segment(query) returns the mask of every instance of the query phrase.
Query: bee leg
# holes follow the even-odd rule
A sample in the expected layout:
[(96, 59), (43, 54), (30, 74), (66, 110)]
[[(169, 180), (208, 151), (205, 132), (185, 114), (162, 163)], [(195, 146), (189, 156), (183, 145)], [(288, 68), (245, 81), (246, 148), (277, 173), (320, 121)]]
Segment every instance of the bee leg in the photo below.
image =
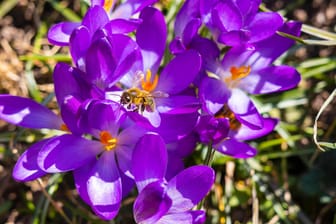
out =
[(138, 106), (134, 106), (136, 107), (131, 111), (134, 112), (139, 112), (139, 107)]
[(141, 110), (141, 114), (143, 114), (144, 110), (145, 112), (146, 106), (142, 105), (141, 105), (140, 110)]

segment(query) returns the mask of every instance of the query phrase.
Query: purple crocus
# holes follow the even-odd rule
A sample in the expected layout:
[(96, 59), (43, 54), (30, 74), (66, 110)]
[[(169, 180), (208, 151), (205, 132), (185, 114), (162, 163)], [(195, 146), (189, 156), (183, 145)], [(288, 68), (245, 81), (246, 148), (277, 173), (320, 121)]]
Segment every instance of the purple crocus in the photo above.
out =
[(211, 144), (212, 148), (221, 153), (235, 158), (242, 158), (244, 159), (252, 157), (257, 154), (257, 150), (253, 147), (243, 141), (255, 139), (263, 136), (273, 131), (277, 123), (277, 119), (267, 118), (262, 118), (263, 123), (263, 127), (259, 129), (254, 130), (236, 120), (233, 115), (226, 112), (226, 114), (224, 115), (217, 114), (216, 117), (209, 115), (201, 115), (197, 126), (194, 131), (199, 134), (199, 141), (203, 144), (207, 145)]
[[(129, 0), (120, 5), (116, 8), (114, 8), (115, 4), (114, 5), (115, 1), (107, 0), (91, 0), (91, 7), (89, 8), (81, 22), (73, 22), (67, 21), (56, 24), (51, 27), (48, 32), (48, 38), (49, 42), (55, 45), (61, 46), (65, 46), (69, 45), (71, 35), (75, 30), (81, 26), (87, 28), (91, 36), (99, 29), (105, 26), (110, 32), (112, 28), (116, 28), (115, 32), (120, 33), (120, 31), (133, 31), (131, 27), (133, 27), (132, 22), (131, 16), (136, 13), (140, 11), (145, 7), (155, 2), (155, 0), (148, 0), (144, 1), (134, 0)], [(115, 14), (110, 12), (115, 11)]]
[(219, 42), (229, 46), (240, 46), (244, 44), (252, 45), (273, 35), (283, 24), (283, 19), (278, 13), (272, 12), (258, 12), (258, 8), (262, 0), (200, 0), (200, 9), (203, 21), (210, 29)]
[[(276, 66), (271, 63), (294, 44), (294, 41), (275, 34), (271, 37), (257, 43), (254, 48), (236, 47), (229, 50), (225, 55), (221, 63), (215, 62), (208, 69), (208, 76), (204, 77), (200, 86), (200, 97), (203, 102), (205, 110), (211, 114), (214, 115), (225, 107), (230, 110), (238, 121), (252, 129), (259, 129), (263, 127), (263, 121), (261, 116), (247, 94), (263, 94), (287, 90), (296, 86), (300, 80), (300, 74), (292, 67), (284, 65)], [(294, 22), (288, 22), (279, 30), (294, 35), (299, 35), (301, 24)], [(275, 42), (277, 47), (273, 48)]]
[(167, 152), (163, 141), (160, 136), (154, 133), (148, 133), (139, 141), (133, 154), (133, 161), (132, 168), (139, 194), (133, 205), (135, 222), (147, 224), (158, 223), (165, 224), (172, 223), (203, 223), (205, 220), (205, 212), (201, 210), (192, 210), (205, 196), (209, 191), (214, 181), (214, 172), (210, 167), (202, 165), (195, 166), (185, 169), (169, 180), (164, 179), (167, 166)]
[[(201, 65), (201, 56), (195, 51), (190, 51), (179, 54), (174, 58), (164, 67), (159, 76), (157, 73), (164, 53), (167, 33), (166, 26), (162, 13), (154, 8), (148, 7), (143, 9), (140, 15), (142, 22), (139, 26), (136, 33), (136, 41), (140, 47), (142, 58), (142, 67), (139, 71), (132, 67), (133, 72), (124, 75), (121, 82), (125, 88), (118, 92), (111, 92), (106, 94), (113, 100), (122, 99), (125, 92), (135, 97), (138, 102), (125, 102), (123, 103), (128, 110), (137, 112), (149, 120), (154, 127), (159, 127), (161, 120), (160, 113), (187, 113), (194, 112), (200, 105), (194, 94), (184, 93), (188, 88), (198, 73)], [(144, 106), (141, 102), (145, 102)]]
[(85, 202), (90, 205), (96, 214), (103, 219), (112, 219), (117, 215), (123, 195), (126, 195), (133, 185), (131, 180), (133, 177), (130, 170), (133, 149), (140, 136), (144, 135), (144, 130), (136, 126), (127, 119), (126, 112), (121, 108), (119, 104), (109, 101), (92, 101), (82, 113), (79, 122), (79, 126), (87, 133), (91, 135), (90, 139), (84, 137), (71, 134), (66, 134), (56, 137), (51, 140), (47, 141), (39, 151), (37, 157), (37, 164), (44, 172), (53, 173), (73, 171), (77, 189), (80, 195)]

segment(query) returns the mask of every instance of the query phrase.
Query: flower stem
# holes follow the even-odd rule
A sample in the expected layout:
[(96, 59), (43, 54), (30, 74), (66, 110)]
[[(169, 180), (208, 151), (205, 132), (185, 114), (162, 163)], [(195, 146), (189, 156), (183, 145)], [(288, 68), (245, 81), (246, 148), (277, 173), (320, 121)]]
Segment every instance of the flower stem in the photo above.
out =
[(214, 156), (215, 150), (213, 150), (212, 145), (212, 141), (210, 141), (207, 146), (207, 152), (204, 162), (204, 164), (211, 167), (211, 164)]
[[(211, 167), (211, 164), (214, 156), (215, 150), (213, 150), (212, 145), (212, 141), (210, 141), (207, 146), (207, 151), (206, 156), (204, 160), (204, 164), (210, 167)], [(203, 198), (201, 202), (197, 205), (197, 210), (203, 209), (202, 208), (203, 206), (206, 198), (207, 197)]]

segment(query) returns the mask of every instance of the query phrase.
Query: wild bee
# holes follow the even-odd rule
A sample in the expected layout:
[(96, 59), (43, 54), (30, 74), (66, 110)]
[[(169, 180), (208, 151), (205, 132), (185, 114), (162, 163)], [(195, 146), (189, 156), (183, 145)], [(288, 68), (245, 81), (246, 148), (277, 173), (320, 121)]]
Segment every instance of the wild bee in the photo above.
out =
[(145, 110), (149, 112), (153, 112), (155, 108), (154, 100), (152, 96), (147, 92), (139, 89), (137, 88), (130, 88), (122, 93), (120, 100), (121, 104), (127, 107), (127, 109), (131, 109), (135, 111), (143, 113)]
[(158, 91), (153, 93), (150, 93), (144, 90), (141, 90), (137, 88), (131, 88), (129, 89), (124, 91), (122, 94), (120, 99), (120, 103), (130, 110), (136, 111), (142, 114), (145, 111), (150, 112), (154, 112), (156, 106), (155, 105), (155, 100), (153, 99), (160, 97), (167, 97), (167, 94), (162, 93)]

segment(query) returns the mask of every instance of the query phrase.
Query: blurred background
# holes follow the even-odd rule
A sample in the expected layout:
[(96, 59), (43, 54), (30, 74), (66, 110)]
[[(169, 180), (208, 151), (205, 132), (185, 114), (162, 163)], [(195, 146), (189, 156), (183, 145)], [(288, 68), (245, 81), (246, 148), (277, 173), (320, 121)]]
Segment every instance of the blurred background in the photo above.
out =
[[(208, 215), (207, 223), (312, 223), (319, 224), (336, 223), (336, 150), (336, 124), (335, 113), (336, 103), (331, 94), (335, 88), (336, 66), (336, 47), (318, 44), (310, 45), (299, 43), (277, 61), (297, 67), (302, 75), (302, 80), (297, 88), (283, 93), (264, 96), (258, 96), (253, 98), (262, 113), (279, 118), (281, 122), (272, 134), (251, 143), (260, 151), (255, 158), (246, 160), (236, 160), (216, 154), (213, 164), (216, 173), (216, 183), (205, 203)], [(87, 9), (87, 4), (81, 0), (68, 1), (52, 0), (1, 0), (0, 5), (0, 94), (11, 94), (31, 98), (56, 110), (56, 105), (53, 93), (52, 73), (54, 65), (59, 61), (71, 62), (66, 48), (51, 46), (46, 39), (46, 33), (52, 24), (66, 20), (79, 21)], [(0, 120), (0, 223), (68, 223), (59, 211), (60, 208), (72, 223), (133, 223), (131, 208), (136, 194), (131, 194), (123, 203), (119, 216), (114, 220), (108, 222), (102, 221), (95, 217), (88, 206), (80, 199), (75, 189), (71, 173), (46, 176), (39, 181), (19, 183), (14, 180), (11, 175), (15, 162), (25, 149), (35, 141), (53, 133), (45, 131), (38, 131), (19, 128)], [(312, 0), (287, 1), (283, 0), (263, 0), (264, 8), (280, 13), (289, 20), (297, 20), (319, 29), (336, 33), (336, 1)], [(168, 15), (174, 15), (182, 0), (161, 0), (157, 5)], [(327, 142), (325, 153), (319, 150), (313, 140), (315, 118), (321, 109), (321, 114), (316, 123), (318, 141)], [(200, 162), (204, 153), (199, 148), (187, 162), (191, 164)], [(301, 38), (319, 40), (314, 35), (303, 32)], [(173, 29), (173, 16), (167, 19), (169, 29)], [(330, 101), (327, 105), (323, 105), (329, 97)]]

